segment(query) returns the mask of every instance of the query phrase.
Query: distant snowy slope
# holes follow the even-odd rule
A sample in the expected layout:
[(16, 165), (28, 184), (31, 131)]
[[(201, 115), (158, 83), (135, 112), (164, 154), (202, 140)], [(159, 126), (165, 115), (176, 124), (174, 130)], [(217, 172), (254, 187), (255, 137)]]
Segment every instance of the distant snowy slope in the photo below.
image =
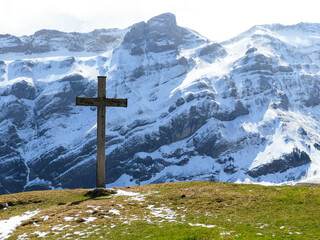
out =
[(109, 186), (118, 186), (189, 180), (208, 180), (238, 182), (267, 182), (271, 184), (289, 182), (319, 182), (320, 178), (320, 122), (319, 55), (318, 50), (320, 33), (319, 24), (302, 23), (294, 26), (272, 25), (256, 26), (234, 38), (222, 43), (213, 42), (191, 30), (179, 27), (173, 14), (167, 13), (155, 17), (146, 22), (140, 22), (124, 30), (99, 30), (86, 34), (42, 30), (31, 36), (18, 38), (10, 35), (0, 36), (0, 109), (0, 193), (39, 189), (95, 187), (96, 132), (96, 108), (75, 106), (75, 96), (92, 97), (97, 93), (97, 75), (107, 75), (107, 97), (128, 98), (128, 108), (107, 108), (107, 135), (106, 140), (107, 182)]
[(5, 60), (21, 58), (37, 57), (38, 56), (45, 58), (49, 56), (74, 55), (78, 56), (98, 54), (110, 50), (118, 45), (122, 40), (127, 30), (127, 29), (122, 30), (118, 29), (97, 29), (88, 33), (78, 33), (74, 32), (68, 33), (62, 32), (55, 30), (48, 30), (44, 29), (36, 32), (35, 35), (18, 37), (8, 34), (0, 35), (0, 59)]

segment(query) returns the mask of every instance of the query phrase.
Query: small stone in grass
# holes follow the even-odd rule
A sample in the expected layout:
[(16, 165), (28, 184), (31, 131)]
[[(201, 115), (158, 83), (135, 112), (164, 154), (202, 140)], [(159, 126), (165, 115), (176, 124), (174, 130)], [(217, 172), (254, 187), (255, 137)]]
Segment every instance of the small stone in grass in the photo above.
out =
[(81, 218), (79, 218), (75, 221), (78, 223), (86, 222), (85, 221), (85, 219)]

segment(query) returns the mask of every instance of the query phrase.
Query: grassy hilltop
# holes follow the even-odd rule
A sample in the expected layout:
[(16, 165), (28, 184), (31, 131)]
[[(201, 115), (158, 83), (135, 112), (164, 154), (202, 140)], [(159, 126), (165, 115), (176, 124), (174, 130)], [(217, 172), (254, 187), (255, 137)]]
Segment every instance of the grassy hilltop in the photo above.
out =
[(296, 186), (268, 187), (256, 185), (241, 185), (228, 183), (206, 182), (184, 182), (180, 183), (170, 183), (124, 188), (119, 188), (119, 194), (95, 198), (84, 197), (86, 189), (27, 192), (0, 196), (0, 222), (13, 216), (22, 215), (27, 211), (40, 210), (37, 214), (21, 223), (10, 235), (9, 239), (136, 239), (278, 239), (320, 239), (320, 186)]

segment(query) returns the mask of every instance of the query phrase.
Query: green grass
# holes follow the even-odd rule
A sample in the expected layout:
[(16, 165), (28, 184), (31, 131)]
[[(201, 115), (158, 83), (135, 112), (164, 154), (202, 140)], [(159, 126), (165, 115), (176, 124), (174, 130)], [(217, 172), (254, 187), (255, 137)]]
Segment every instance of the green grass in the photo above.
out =
[[(12, 216), (23, 214), (25, 211), (39, 209), (40, 213), (25, 222), (15, 230), (10, 239), (17, 239), (19, 235), (25, 234), (29, 239), (37, 239), (37, 235), (32, 233), (36, 231), (46, 232), (46, 239), (171, 239), (320, 239), (320, 186), (298, 186), (268, 187), (256, 185), (241, 185), (228, 183), (206, 182), (185, 182), (181, 183), (169, 183), (126, 188), (122, 190), (141, 193), (145, 200), (138, 201), (129, 196), (109, 196), (92, 199), (84, 196), (86, 189), (30, 192), (0, 196), (0, 207), (11, 201), (12, 206), (4, 210), (0, 210), (0, 220), (6, 219)], [(94, 221), (88, 222), (84, 221), (90, 217), (95, 217)], [(120, 216), (114, 212), (109, 210), (120, 210)], [(66, 221), (65, 217), (73, 217), (72, 221)], [(157, 216), (153, 214), (157, 212), (164, 215)], [(46, 220), (43, 216), (51, 217)]]

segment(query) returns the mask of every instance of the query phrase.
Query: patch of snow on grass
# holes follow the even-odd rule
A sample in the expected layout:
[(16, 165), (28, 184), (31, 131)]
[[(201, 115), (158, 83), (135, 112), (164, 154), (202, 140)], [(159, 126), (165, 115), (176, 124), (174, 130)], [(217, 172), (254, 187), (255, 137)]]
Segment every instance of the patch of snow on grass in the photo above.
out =
[(88, 223), (93, 221), (97, 219), (96, 217), (87, 217), (89, 218), (84, 218), (85, 222), (83, 223)]
[(109, 210), (109, 213), (111, 213), (115, 215), (120, 215), (120, 211), (116, 209), (113, 209)]
[(121, 190), (120, 190), (118, 188), (117, 192), (118, 193), (113, 196), (137, 196), (141, 194), (139, 193), (132, 192)]
[(252, 184), (266, 186), (294, 186), (296, 183), (293, 181), (289, 181), (278, 183), (267, 182), (263, 181), (257, 182), (253, 181), (248, 178), (247, 177), (244, 181), (238, 180), (234, 182), (237, 184)]
[(52, 230), (54, 231), (55, 230), (62, 231), (64, 228), (69, 227), (70, 227), (70, 225), (66, 225), (60, 224), (58, 225), (53, 227)]
[(88, 208), (92, 208), (94, 210), (100, 210), (98, 209), (102, 206), (99, 206), (87, 205)]
[(197, 223), (196, 224), (188, 223), (190, 226), (197, 226), (209, 228), (213, 228), (217, 226), (215, 225), (208, 225)]
[(123, 190), (117, 190), (117, 194), (113, 195), (116, 196), (129, 196), (131, 197), (130, 200), (139, 201), (144, 201), (145, 199), (143, 195), (139, 193), (125, 191)]
[(40, 212), (39, 210), (34, 210), (36, 211), (29, 211), (25, 212), (25, 214), (17, 216), (12, 217), (6, 220), (1, 220), (0, 223), (0, 239), (7, 239), (14, 230), (24, 221), (29, 219)]
[(144, 196), (137, 196), (135, 197), (131, 197), (130, 200), (139, 201), (145, 201), (145, 200)]
[(113, 228), (117, 226), (118, 225), (111, 224), (110, 228)]
[(39, 236), (37, 237), (41, 237), (41, 238), (46, 236), (49, 232), (46, 232), (36, 231), (32, 234), (37, 235)]
[(76, 235), (82, 236), (86, 234), (85, 233), (80, 231), (77, 231), (73, 233)]
[(23, 234), (18, 236), (17, 240), (22, 240), (27, 239), (25, 238), (29, 235), (26, 233)]
[(175, 221), (176, 213), (172, 210), (168, 208), (163, 206), (158, 208), (154, 207), (154, 205), (150, 205), (146, 208), (150, 210), (150, 214), (154, 215), (153, 216), (162, 218), (166, 219), (170, 221)]
[(47, 215), (45, 216), (44, 216), (39, 217), (43, 219), (43, 221), (46, 221), (51, 217)]
[(64, 220), (67, 221), (73, 221), (77, 219), (74, 217), (64, 217)]
[(230, 231), (228, 232), (221, 232), (220, 234), (221, 236), (225, 235), (229, 235), (233, 232), (235, 231)]

